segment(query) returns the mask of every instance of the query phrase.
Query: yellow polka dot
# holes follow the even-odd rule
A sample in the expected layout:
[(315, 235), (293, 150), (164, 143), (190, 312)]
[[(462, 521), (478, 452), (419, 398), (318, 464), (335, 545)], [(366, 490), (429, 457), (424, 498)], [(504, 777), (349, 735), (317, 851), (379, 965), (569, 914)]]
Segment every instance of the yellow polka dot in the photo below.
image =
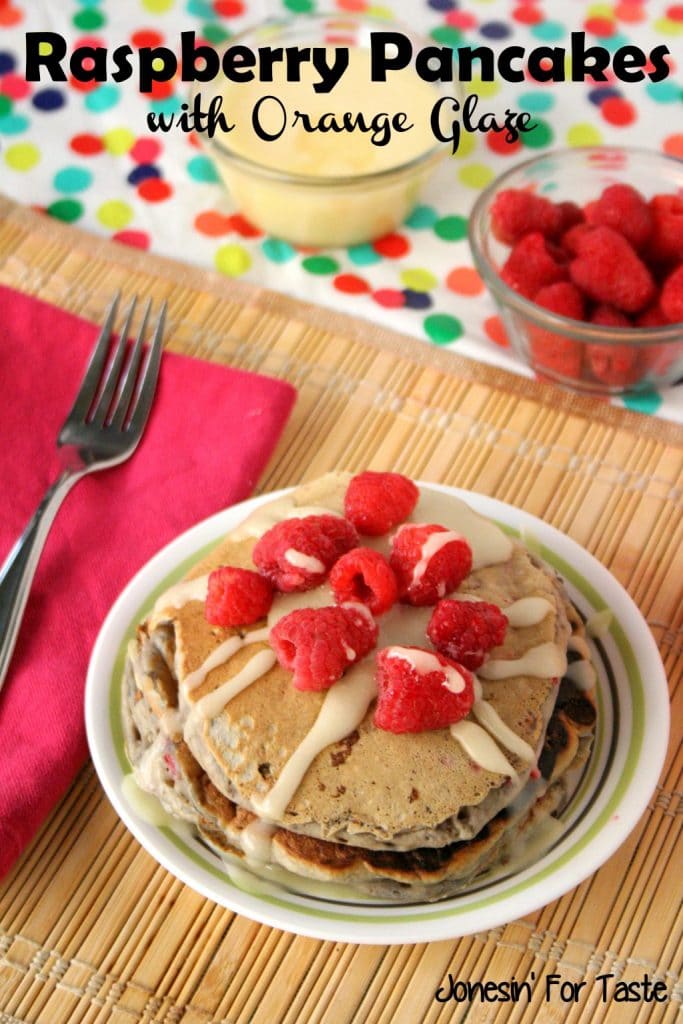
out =
[(107, 151), (114, 155), (122, 155), (128, 152), (135, 142), (135, 135), (131, 130), (125, 127), (118, 127), (107, 131), (102, 135), (102, 140)]
[(438, 280), (436, 276), (427, 270), (419, 268), (410, 268), (402, 271), (400, 275), (401, 283), (407, 288), (419, 292), (428, 292), (438, 284)]
[(155, 57), (152, 62), (152, 66), (153, 70), (157, 71), (161, 71), (165, 69), (166, 65), (165, 60), (161, 57)]
[(483, 98), (493, 97), (499, 93), (501, 87), (499, 81), (483, 81), (478, 78), (473, 78), (472, 82), (469, 86), (469, 91), (474, 93)]
[(117, 230), (123, 228), (129, 224), (133, 216), (133, 211), (130, 205), (120, 200), (109, 200), (100, 205), (96, 213), (97, 219), (104, 227)]
[(379, 19), (392, 20), (395, 16), (393, 11), (389, 8), (379, 5), (372, 5), (367, 10), (366, 14), (371, 17), (374, 17)]
[(467, 186), (473, 188), (484, 188), (495, 176), (493, 169), (485, 164), (477, 163), (473, 163), (462, 166), (458, 173), (458, 177), (461, 182)]
[(4, 155), (5, 161), (10, 168), (17, 171), (28, 171), (40, 161), (40, 152), (37, 146), (29, 142), (21, 142), (8, 147)]
[(457, 151), (453, 155), (455, 159), (462, 159), (467, 157), (473, 153), (477, 147), (478, 143), (478, 135), (475, 133), (469, 133), (461, 130), (459, 142)]
[(53, 47), (51, 42), (44, 40), (39, 41), (39, 45), (38, 49), (41, 56), (47, 56), (53, 52)]
[(614, 5), (606, 3), (595, 3), (589, 5), (587, 12), (587, 17), (614, 19)]
[(153, 13), (162, 13), (170, 9), (176, 0), (142, 0), (142, 6), (147, 10)]
[(675, 35), (677, 36), (683, 34), (683, 22), (664, 17), (657, 19), (654, 23), (654, 27), (656, 31), (665, 35)]
[(251, 265), (251, 257), (247, 251), (241, 246), (234, 244), (227, 244), (220, 247), (216, 252), (214, 258), (215, 265), (218, 270), (226, 275), (234, 277), (239, 276), (247, 271)]
[(568, 129), (566, 138), (568, 145), (575, 147), (598, 145), (602, 143), (602, 135), (599, 129), (590, 123), (578, 123), (573, 125)]

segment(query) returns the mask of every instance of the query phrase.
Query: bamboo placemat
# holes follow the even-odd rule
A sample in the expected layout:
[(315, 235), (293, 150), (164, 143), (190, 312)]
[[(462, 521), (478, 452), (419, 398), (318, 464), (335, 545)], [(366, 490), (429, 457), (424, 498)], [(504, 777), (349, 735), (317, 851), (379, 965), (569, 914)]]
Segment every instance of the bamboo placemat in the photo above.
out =
[[(115, 287), (169, 299), (169, 349), (285, 377), (299, 388), (298, 403), (260, 489), (282, 487), (335, 468), (382, 467), (483, 492), (522, 507), (569, 534), (607, 565), (639, 605), (660, 647), (671, 685), (673, 734), (659, 787), (634, 833), (602, 869), (565, 896), (521, 921), (461, 940), (391, 947), (346, 945), (300, 938), (253, 923), (202, 899), (154, 863), (119, 822), (88, 765), (0, 890), (0, 1024), (18, 1021), (192, 1024), (274, 1024), (444, 1021), (673, 1022), (681, 1009), (681, 732), (683, 688), (683, 430), (468, 361), (358, 321), (88, 236), (0, 199), (0, 281), (97, 321)], [(532, 970), (540, 981), (551, 972), (587, 985), (577, 1003), (543, 1003), (543, 985), (536, 982), (531, 1004), (438, 1004), (433, 996), (449, 974), (474, 981), (524, 980)], [(609, 972), (625, 980), (664, 980), (669, 997), (665, 1004), (602, 1004), (594, 976)]]

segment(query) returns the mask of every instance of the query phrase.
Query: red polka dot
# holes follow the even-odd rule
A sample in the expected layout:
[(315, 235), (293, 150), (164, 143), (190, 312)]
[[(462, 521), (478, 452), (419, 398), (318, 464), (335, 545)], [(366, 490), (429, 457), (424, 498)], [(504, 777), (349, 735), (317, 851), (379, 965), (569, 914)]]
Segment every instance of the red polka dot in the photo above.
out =
[(385, 308), (400, 308), (404, 306), (405, 302), (405, 297), (401, 291), (394, 289), (384, 288), (386, 289), (380, 289), (372, 293), (372, 298), (381, 306)]
[(256, 227), (242, 214), (237, 213), (232, 215), (228, 218), (231, 228), (242, 237), (249, 238), (259, 237), (262, 233), (261, 230)]
[(599, 37), (608, 37), (613, 35), (617, 29), (615, 23), (611, 18), (597, 17), (587, 18), (584, 23), (585, 30)]
[(485, 137), (488, 148), (493, 152), (500, 155), (513, 155), (522, 148), (521, 140), (518, 138), (512, 142), (506, 141), (506, 132), (489, 132)]
[(666, 12), (666, 16), (670, 19), (674, 21), (679, 21), (683, 22), (683, 4), (673, 4), (667, 8)]
[(368, 0), (337, 0), (337, 7), (345, 11), (358, 12), (362, 12), (366, 10), (368, 6)]
[(97, 154), (103, 152), (104, 146), (100, 138), (92, 134), (85, 133), (74, 136), (69, 143), (71, 149), (80, 155), (88, 156)]
[(529, 25), (533, 25), (543, 21), (544, 19), (542, 12), (537, 9), (527, 5), (523, 5), (515, 8), (512, 13), (512, 17), (519, 23)]
[(218, 15), (226, 18), (239, 16), (244, 13), (244, 5), (243, 0), (214, 0), (213, 6), (215, 11)]
[(232, 230), (231, 218), (216, 211), (209, 210), (201, 212), (195, 219), (194, 224), (197, 231), (206, 236), (211, 237), (217, 237), (228, 233)]
[(87, 81), (80, 81), (72, 76), (69, 76), (69, 86), (76, 91), (86, 93), (91, 91), (98, 87), (99, 83), (95, 80)]
[(624, 0), (624, 2), (618, 3), (615, 8), (614, 12), (617, 18), (628, 23), (637, 23), (645, 20), (647, 13), (643, 8), (642, 3), (637, 0)]
[(663, 147), (664, 152), (669, 155), (683, 160), (683, 133), (678, 133), (669, 136), (664, 140)]
[(148, 47), (153, 48), (159, 46), (163, 43), (164, 37), (161, 33), (151, 29), (140, 29), (132, 34), (130, 38), (133, 45), (138, 48)]
[(368, 283), (362, 278), (353, 274), (340, 274), (335, 277), (333, 283), (335, 288), (339, 291), (348, 294), (358, 294), (367, 293), (370, 289)]
[(151, 90), (147, 95), (151, 96), (155, 100), (160, 100), (168, 98), (173, 94), (174, 88), (174, 80), (164, 81), (153, 80)]
[(23, 13), (22, 11), (7, 4), (0, 3), (0, 26), (10, 27), (19, 23), (23, 18)]
[(77, 47), (105, 48), (107, 43), (100, 37), (89, 35), (84, 35), (76, 40), (72, 46)]
[(160, 143), (154, 139), (141, 137), (134, 144), (129, 151), (129, 155), (136, 163), (153, 163), (162, 152), (162, 147)]
[(18, 100), (27, 97), (30, 93), (31, 87), (23, 77), (13, 72), (9, 72), (0, 78), (0, 92), (14, 100)]
[(137, 191), (139, 196), (149, 202), (157, 202), (162, 201), (170, 197), (173, 191), (172, 186), (167, 182), (162, 179), (156, 178), (150, 178), (138, 184)]
[(624, 126), (632, 123), (636, 120), (637, 114), (633, 104), (629, 101), (621, 97), (608, 97), (600, 106), (600, 111), (604, 119), (609, 123), (616, 126)]
[(190, 145), (194, 148), (198, 149), (202, 149), (202, 145), (198, 136), (194, 131), (187, 136), (187, 140)]
[(484, 327), (487, 337), (496, 344), (502, 347), (509, 347), (510, 343), (504, 326), (500, 318), (494, 315), (486, 319), (484, 323)]
[(394, 259), (399, 258), (407, 254), (410, 250), (410, 243), (406, 237), (397, 233), (393, 233), (376, 240), (373, 244), (374, 250), (379, 254), (385, 257)]
[(141, 249), (149, 249), (151, 243), (151, 239), (148, 233), (140, 230), (122, 230), (112, 235), (112, 239), (126, 245)]
[(457, 29), (461, 29), (465, 30), (474, 28), (477, 24), (477, 20), (474, 15), (465, 11), (455, 10), (447, 12), (445, 19), (446, 24)]
[(446, 277), (446, 285), (452, 291), (458, 294), (472, 296), (480, 294), (484, 289), (484, 285), (480, 276), (474, 268), (467, 266), (453, 268)]

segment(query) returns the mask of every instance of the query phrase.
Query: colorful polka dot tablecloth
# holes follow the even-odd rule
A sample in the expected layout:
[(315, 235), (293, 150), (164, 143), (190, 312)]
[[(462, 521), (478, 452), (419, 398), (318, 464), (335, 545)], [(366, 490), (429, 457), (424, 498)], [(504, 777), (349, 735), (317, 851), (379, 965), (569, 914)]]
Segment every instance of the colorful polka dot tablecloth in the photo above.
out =
[[(472, 263), (467, 238), (468, 215), (479, 191), (504, 169), (546, 147), (618, 144), (644, 146), (683, 159), (683, 4), (650, 0), (597, 3), (557, 0), (396, 0), (379, 5), (365, 0), (261, 0), (0, 0), (0, 191), (51, 216), (112, 238), (116, 242), (179, 258), (390, 326), (435, 345), (521, 373), (530, 373), (512, 355), (494, 305)], [(232, 205), (209, 158), (199, 148), (196, 136), (178, 131), (150, 134), (145, 120), (150, 110), (167, 115), (180, 110), (189, 86), (179, 80), (155, 84), (152, 94), (139, 94), (133, 79), (123, 83), (27, 82), (24, 76), (26, 31), (57, 31), (72, 44), (179, 47), (180, 32), (191, 29), (214, 46), (267, 16), (307, 14), (317, 10), (367, 13), (382, 20), (394, 17), (441, 45), (566, 45), (571, 30), (585, 31), (588, 41), (613, 50), (632, 41), (647, 52), (664, 42), (671, 51), (673, 73), (661, 81), (625, 85), (613, 77), (606, 83), (478, 83), (475, 88), (486, 108), (503, 112), (506, 107), (532, 112), (538, 127), (514, 144), (501, 144), (501, 135), (464, 134), (456, 155), (442, 162), (416, 207), (399, 230), (373, 243), (326, 251), (303, 251), (259, 231)], [(616, 400), (629, 408), (683, 422), (683, 384)]]

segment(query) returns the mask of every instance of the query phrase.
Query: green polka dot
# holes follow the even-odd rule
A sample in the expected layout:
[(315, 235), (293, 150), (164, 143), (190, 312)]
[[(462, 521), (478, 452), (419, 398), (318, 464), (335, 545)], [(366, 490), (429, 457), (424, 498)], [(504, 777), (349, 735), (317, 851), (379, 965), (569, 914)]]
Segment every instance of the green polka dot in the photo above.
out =
[(236, 244), (227, 244), (220, 247), (216, 252), (214, 258), (214, 262), (218, 271), (232, 277), (236, 277), (241, 275), (249, 269), (252, 261), (249, 252), (241, 246)]
[(467, 237), (467, 218), (460, 215), (451, 215), (439, 219), (434, 226), (434, 231), (437, 236), (443, 240), (448, 241), (458, 241)]
[(427, 270), (420, 268), (414, 268), (401, 271), (400, 278), (403, 285), (410, 290), (418, 292), (427, 292), (434, 288), (438, 283), (438, 279), (434, 274)]
[(652, 100), (658, 103), (668, 103), (675, 102), (682, 98), (680, 86), (675, 82), (669, 80), (665, 80), (660, 82), (649, 82), (645, 87), (646, 91)]
[(430, 340), (436, 344), (447, 344), (459, 338), (463, 333), (463, 325), (457, 318), (448, 314), (440, 314), (436, 313), (426, 317), (423, 323), (424, 330)]
[(141, 0), (143, 8), (152, 13), (162, 13), (172, 8), (176, 0)]
[(294, 13), (311, 13), (315, 8), (314, 0), (283, 0), (283, 3), (286, 8)]
[(114, 230), (118, 230), (123, 228), (129, 224), (133, 217), (133, 210), (129, 204), (121, 200), (114, 199), (105, 202), (99, 206), (96, 212), (97, 220), (105, 227)]
[(405, 221), (406, 226), (415, 229), (419, 229), (432, 228), (438, 219), (438, 213), (433, 207), (425, 205), (418, 205), (412, 212)]
[(553, 139), (553, 131), (549, 123), (539, 118), (534, 118), (532, 122), (534, 126), (532, 130), (520, 134), (520, 139), (523, 145), (529, 148), (540, 148), (549, 145)]
[(0, 117), (4, 117), (5, 115), (9, 114), (12, 108), (12, 100), (7, 96), (0, 94)]
[(566, 138), (569, 145), (575, 147), (600, 145), (602, 142), (602, 134), (598, 128), (591, 124), (587, 123), (578, 123), (573, 125), (568, 129)]
[(212, 160), (206, 156), (198, 155), (189, 160), (187, 166), (188, 173), (193, 180), (200, 182), (209, 182), (214, 183), (220, 180), (214, 164)]
[(548, 111), (554, 106), (555, 100), (554, 96), (547, 90), (539, 90), (522, 94), (519, 98), (518, 104), (520, 109), (534, 113), (543, 113)]
[(350, 260), (357, 266), (365, 266), (374, 264), (380, 262), (382, 258), (370, 243), (363, 243), (348, 248), (347, 252)]
[(60, 169), (54, 176), (53, 183), (56, 190), (67, 194), (76, 193), (85, 189), (91, 184), (93, 175), (88, 169), (76, 166), (70, 166)]
[(120, 92), (117, 85), (106, 83), (86, 94), (84, 102), (87, 109), (97, 113), (105, 111), (116, 105), (119, 99)]
[(52, 216), (67, 223), (71, 223), (80, 218), (84, 211), (83, 203), (75, 199), (61, 199), (54, 202), (47, 207), (47, 212)]
[(331, 257), (327, 256), (311, 256), (305, 258), (302, 262), (302, 266), (307, 272), (318, 275), (325, 275), (333, 273), (339, 270), (339, 265), (337, 261)]
[(215, 44), (223, 42), (230, 38), (231, 34), (224, 26), (216, 22), (209, 22), (202, 26), (201, 34), (204, 39), (211, 43)]
[(292, 259), (295, 255), (295, 250), (290, 244), (282, 240), (275, 238), (268, 238), (263, 241), (261, 247), (264, 254), (270, 261), (277, 263), (284, 263)]
[(656, 414), (662, 403), (662, 397), (657, 392), (651, 391), (641, 392), (623, 396), (623, 401), (626, 408), (639, 412), (647, 414)]
[(14, 113), (10, 113), (0, 118), (0, 134), (7, 135), (16, 135), (25, 132), (29, 125), (29, 119), (23, 116)]
[(27, 171), (34, 167), (40, 160), (40, 152), (37, 146), (29, 142), (15, 143), (7, 149), (4, 156), (6, 164), (12, 169), (18, 171)]
[(85, 31), (101, 28), (106, 22), (106, 18), (104, 14), (98, 10), (93, 8), (86, 8), (74, 14), (73, 21), (74, 26)]
[(455, 47), (461, 44), (463, 40), (462, 33), (454, 27), (446, 25), (438, 26), (431, 31), (430, 35), (432, 39), (441, 45)]
[(461, 167), (458, 173), (459, 180), (468, 187), (479, 189), (483, 188), (493, 180), (495, 173), (493, 169), (487, 165), (479, 163), (472, 163)]

